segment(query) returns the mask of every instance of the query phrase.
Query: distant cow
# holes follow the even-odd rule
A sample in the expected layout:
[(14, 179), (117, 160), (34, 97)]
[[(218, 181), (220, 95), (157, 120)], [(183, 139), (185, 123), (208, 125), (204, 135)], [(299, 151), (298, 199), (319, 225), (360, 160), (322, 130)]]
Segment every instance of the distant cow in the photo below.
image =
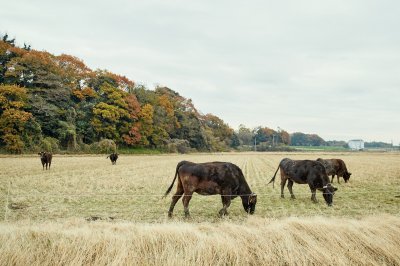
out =
[(313, 202), (317, 202), (316, 197), (316, 189), (323, 191), (323, 196), (327, 204), (331, 207), (333, 200), (333, 196), (337, 188), (334, 188), (329, 181), (329, 178), (326, 173), (325, 168), (320, 162), (309, 160), (292, 160), (288, 158), (284, 158), (280, 163), (274, 175), (268, 184), (274, 181), (277, 173), (280, 168), (281, 180), (281, 197), (284, 198), (284, 194), (283, 193), (286, 182), (288, 179), (288, 184), (287, 186), (292, 198), (295, 199), (292, 189), (293, 183), (304, 184), (308, 184), (312, 193), (311, 199)]
[(318, 158), (317, 161), (321, 162), (325, 167), (328, 176), (332, 176), (331, 182), (333, 183), (334, 176), (337, 175), (338, 184), (339, 182), (340, 184), (339, 177), (343, 177), (343, 178), (346, 183), (349, 179), (351, 175), (351, 173), (347, 171), (347, 169), (346, 165), (343, 160), (339, 159), (326, 159)]
[(241, 197), (244, 210), (250, 214), (254, 213), (257, 200), (257, 195), (251, 191), (240, 168), (232, 163), (226, 162), (221, 162), (195, 163), (187, 161), (182, 161), (177, 164), (175, 176), (172, 183), (166, 192), (164, 197), (168, 195), (172, 188), (177, 177), (178, 177), (178, 181), (176, 193), (173, 195), (171, 204), (167, 216), (172, 217), (174, 207), (179, 199), (183, 196), (184, 213), (186, 217), (190, 216), (189, 211), (189, 203), (194, 192), (195, 192), (201, 195), (211, 195), (220, 194), (222, 200), (223, 208), (219, 211), (219, 215), (223, 216), (228, 214), (227, 209), (231, 204), (231, 200), (239, 196)]
[(117, 153), (114, 153), (110, 154), (110, 155), (106, 157), (106, 159), (109, 158), (110, 158), (110, 159), (112, 163), (112, 165), (115, 165), (118, 158), (118, 154)]
[(39, 152), (38, 155), (40, 155), (41, 162), (43, 167), (43, 171), (45, 166), (46, 166), (46, 171), (48, 166), (50, 171), (50, 169), (52, 158), (52, 153), (46, 152)]

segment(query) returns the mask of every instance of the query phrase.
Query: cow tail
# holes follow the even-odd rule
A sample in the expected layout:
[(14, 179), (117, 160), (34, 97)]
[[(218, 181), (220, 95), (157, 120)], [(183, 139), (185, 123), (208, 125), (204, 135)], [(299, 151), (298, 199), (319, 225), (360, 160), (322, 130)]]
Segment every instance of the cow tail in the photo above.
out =
[(162, 198), (164, 198), (169, 194), (172, 189), (174, 185), (174, 183), (176, 179), (179, 174), (179, 172), (178, 174), (179, 169), (182, 165), (183, 164), (179, 163), (176, 168), (176, 171), (175, 176), (173, 180), (171, 185), (170, 186), (167, 190)]
[(278, 167), (274, 175), (267, 185), (271, 183), (272, 181), (273, 185), (273, 189), (274, 187), (274, 183), (276, 175), (280, 167), (278, 164)]

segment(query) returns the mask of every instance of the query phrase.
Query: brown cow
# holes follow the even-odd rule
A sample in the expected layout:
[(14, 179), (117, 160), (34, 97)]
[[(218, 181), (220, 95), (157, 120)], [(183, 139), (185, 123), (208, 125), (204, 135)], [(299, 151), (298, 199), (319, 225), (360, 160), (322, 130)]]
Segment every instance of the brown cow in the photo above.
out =
[(281, 180), (281, 197), (284, 198), (284, 194), (283, 193), (286, 182), (288, 179), (288, 184), (287, 186), (290, 193), (292, 199), (295, 199), (292, 189), (293, 183), (295, 182), (299, 184), (308, 184), (312, 193), (311, 199), (313, 202), (317, 202), (315, 193), (317, 189), (323, 191), (323, 196), (328, 206), (331, 206), (333, 201), (333, 196), (337, 188), (334, 188), (329, 181), (329, 178), (326, 173), (325, 168), (322, 163), (316, 161), (308, 160), (293, 160), (286, 158), (282, 159), (274, 175), (268, 184), (274, 181), (277, 173), (280, 168)]
[(46, 171), (48, 166), (50, 171), (50, 169), (52, 158), (52, 153), (46, 152), (39, 152), (38, 155), (40, 155), (41, 162), (43, 167), (43, 171), (45, 166), (46, 166)]
[(326, 159), (318, 158), (317, 161), (321, 162), (325, 167), (328, 176), (332, 175), (331, 182), (332, 184), (333, 182), (334, 176), (337, 175), (338, 184), (339, 182), (340, 184), (339, 177), (343, 177), (344, 181), (347, 183), (351, 175), (351, 173), (347, 171), (347, 169), (346, 165), (343, 160), (339, 159)]
[(173, 196), (168, 213), (168, 217), (172, 217), (173, 210), (178, 200), (183, 196), (184, 213), (186, 217), (190, 216), (189, 211), (189, 203), (194, 192), (195, 192), (201, 195), (211, 195), (220, 194), (221, 196), (223, 207), (219, 212), (219, 216), (228, 215), (227, 208), (231, 205), (231, 200), (239, 196), (241, 197), (244, 210), (250, 214), (254, 213), (257, 200), (257, 195), (253, 193), (248, 185), (240, 168), (232, 163), (226, 162), (221, 162), (195, 163), (187, 161), (180, 161), (176, 168), (176, 173), (172, 183), (166, 192), (164, 198), (171, 190), (177, 177), (178, 177), (178, 183), (176, 192)]

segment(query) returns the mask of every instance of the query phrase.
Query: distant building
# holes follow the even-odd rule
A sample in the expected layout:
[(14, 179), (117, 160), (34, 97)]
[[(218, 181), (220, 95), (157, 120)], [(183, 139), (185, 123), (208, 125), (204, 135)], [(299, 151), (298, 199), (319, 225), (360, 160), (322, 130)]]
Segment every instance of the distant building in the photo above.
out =
[(348, 141), (348, 145), (351, 150), (363, 150), (364, 148), (364, 141), (360, 139), (354, 139), (356, 140), (352, 140)]

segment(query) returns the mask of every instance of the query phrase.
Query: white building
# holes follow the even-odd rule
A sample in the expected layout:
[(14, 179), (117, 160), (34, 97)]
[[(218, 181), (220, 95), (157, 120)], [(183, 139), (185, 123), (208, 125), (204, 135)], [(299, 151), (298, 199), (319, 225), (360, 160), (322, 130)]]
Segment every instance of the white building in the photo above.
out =
[(364, 148), (364, 141), (360, 139), (354, 139), (356, 140), (352, 140), (348, 141), (348, 145), (351, 150), (363, 150)]

